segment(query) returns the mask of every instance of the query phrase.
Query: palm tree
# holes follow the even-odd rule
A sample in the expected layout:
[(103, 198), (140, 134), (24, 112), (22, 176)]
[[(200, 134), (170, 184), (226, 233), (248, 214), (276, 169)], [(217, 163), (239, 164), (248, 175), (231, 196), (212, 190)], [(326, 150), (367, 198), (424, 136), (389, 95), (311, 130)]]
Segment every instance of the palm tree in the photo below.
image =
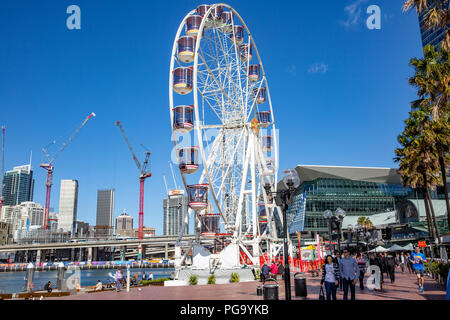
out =
[(415, 70), (414, 76), (409, 79), (409, 83), (417, 89), (418, 100), (412, 102), (412, 109), (416, 110), (421, 108), (429, 112), (433, 121), (431, 128), (435, 135), (435, 142), (439, 158), (440, 172), (446, 201), (447, 217), (449, 229), (450, 229), (450, 205), (446, 180), (447, 172), (447, 168), (449, 161), (450, 139), (449, 130), (450, 88), (449, 90), (450, 72), (449, 53), (442, 49), (436, 52), (432, 46), (428, 45), (424, 48), (424, 58), (420, 59), (416, 58), (411, 59), (410, 64)]
[[(403, 5), (403, 9), (405, 12), (414, 9), (420, 14), (421, 14), (423, 10), (429, 10), (425, 19), (425, 26), (427, 29), (446, 28), (450, 22), (450, 14), (445, 0), (439, 0), (436, 5), (429, 8), (428, 4), (433, 4), (428, 0), (405, 0)], [(450, 51), (450, 30), (447, 28), (446, 37), (442, 42), (442, 47), (446, 52)]]
[(373, 223), (371, 221), (369, 217), (362, 217), (362, 216), (358, 218), (357, 223), (361, 225), (363, 228), (367, 229), (371, 229), (373, 227)]
[(398, 142), (402, 147), (395, 149), (396, 156), (393, 161), (400, 163), (398, 171), (401, 176), (404, 186), (409, 186), (413, 188), (421, 187), (423, 192), (425, 209), (427, 217), (427, 222), (429, 235), (440, 242), (440, 237), (435, 215), (430, 196), (429, 189), (434, 187), (440, 182), (438, 154), (435, 142), (435, 134), (432, 128), (433, 122), (427, 110), (423, 108), (409, 112), (410, 116), (405, 122), (406, 126), (402, 134), (398, 136)]

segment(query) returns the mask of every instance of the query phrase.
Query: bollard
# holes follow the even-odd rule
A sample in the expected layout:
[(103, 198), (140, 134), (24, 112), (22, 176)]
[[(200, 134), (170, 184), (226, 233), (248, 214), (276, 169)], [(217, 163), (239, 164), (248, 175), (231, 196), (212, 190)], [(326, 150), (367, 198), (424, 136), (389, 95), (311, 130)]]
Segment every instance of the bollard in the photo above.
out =
[(278, 289), (279, 291), (279, 286), (277, 280), (276, 280), (272, 278), (269, 278), (264, 281), (274, 281), (277, 283), (275, 284), (263, 284), (263, 290), (264, 300), (279, 300)]
[(295, 296), (300, 297), (306, 298), (307, 297), (307, 293), (306, 278), (305, 274), (301, 272), (299, 272), (294, 275), (295, 292)]
[(263, 291), (261, 286), (257, 286), (257, 296), (262, 296), (263, 295)]
[(130, 290), (130, 265), (127, 265), (127, 281), (126, 279), (127, 285), (127, 289), (126, 289), (128, 293)]
[(27, 292), (29, 292), (33, 291), (34, 287), (33, 283), (34, 271), (34, 267), (32, 263), (29, 263), (27, 267), (26, 274), (26, 288)]
[(62, 291), (62, 287), (64, 278), (64, 270), (65, 272), (64, 264), (61, 262), (60, 262), (57, 267), (57, 289), (61, 291)]

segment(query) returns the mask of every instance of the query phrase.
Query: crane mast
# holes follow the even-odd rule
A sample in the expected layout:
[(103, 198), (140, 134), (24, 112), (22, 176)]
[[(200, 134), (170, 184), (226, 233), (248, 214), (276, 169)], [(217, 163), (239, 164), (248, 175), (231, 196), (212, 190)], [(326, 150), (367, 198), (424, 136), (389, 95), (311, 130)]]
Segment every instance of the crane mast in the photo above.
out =
[(139, 176), (139, 182), (140, 186), (139, 193), (139, 215), (138, 213), (139, 220), (138, 235), (138, 239), (143, 239), (143, 222), (144, 214), (143, 210), (144, 198), (144, 183), (145, 179), (151, 177), (151, 172), (147, 169), (151, 152), (146, 148), (144, 161), (142, 166), (137, 158), (132, 146), (127, 137), (124, 129), (120, 121), (116, 121), (115, 125), (118, 126), (126, 143), (136, 165), (140, 173)]
[(57, 151), (52, 158), (43, 147), (42, 152), (47, 159), (49, 163), (40, 164), (40, 166), (47, 171), (46, 186), (46, 195), (44, 217), (44, 231), (48, 229), (48, 220), (49, 214), (50, 200), (52, 181), (53, 174), (54, 168), (53, 163), (56, 159), (61, 153), (72, 141), (78, 133), (84, 126), (87, 122), (91, 118), (96, 116), (95, 113), (91, 113), (73, 133), (66, 142), (65, 141), (58, 151)]
[(0, 218), (2, 213), (3, 193), (3, 187), (4, 167), (4, 161), (5, 137), (5, 133), (6, 127), (4, 126), (3, 125), (1, 129), (2, 131), (2, 138), (1, 157), (1, 163), (0, 190)]

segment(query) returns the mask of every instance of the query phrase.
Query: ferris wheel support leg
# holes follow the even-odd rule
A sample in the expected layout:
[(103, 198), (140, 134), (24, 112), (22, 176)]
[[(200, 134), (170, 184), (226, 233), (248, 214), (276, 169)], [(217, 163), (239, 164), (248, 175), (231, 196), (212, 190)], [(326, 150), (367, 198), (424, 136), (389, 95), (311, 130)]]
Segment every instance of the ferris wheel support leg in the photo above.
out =
[(243, 200), (245, 188), (245, 183), (247, 179), (249, 160), (250, 151), (248, 146), (244, 163), (244, 171), (242, 176), (240, 193), (238, 203), (238, 207), (236, 215), (235, 226), (235, 228), (233, 238), (237, 238), (239, 236), (237, 235), (241, 233), (241, 220), (243, 205)]
[(256, 188), (256, 162), (255, 151), (256, 147), (255, 146), (256, 142), (255, 135), (252, 131), (251, 136), (251, 162), (250, 166), (251, 170), (252, 190), (252, 207), (253, 239), (253, 243), (252, 247), (253, 255), (253, 265), (259, 265), (259, 251), (258, 228), (257, 201)]
[(184, 234), (185, 230), (187, 227), (192, 213), (192, 209), (189, 208), (187, 214), (183, 212), (183, 220), (182, 227), (179, 233), (177, 240), (175, 244), (175, 268), (177, 269), (181, 268), (181, 266), (184, 260), (181, 255), (181, 241)]

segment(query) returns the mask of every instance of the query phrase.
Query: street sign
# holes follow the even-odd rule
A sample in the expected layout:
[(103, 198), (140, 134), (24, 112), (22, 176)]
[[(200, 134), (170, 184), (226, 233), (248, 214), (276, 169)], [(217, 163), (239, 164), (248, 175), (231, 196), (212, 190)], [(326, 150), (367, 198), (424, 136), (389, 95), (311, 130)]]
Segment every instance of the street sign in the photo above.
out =
[(427, 246), (426, 241), (420, 241), (419, 240), (418, 245), (420, 248), (425, 248)]

